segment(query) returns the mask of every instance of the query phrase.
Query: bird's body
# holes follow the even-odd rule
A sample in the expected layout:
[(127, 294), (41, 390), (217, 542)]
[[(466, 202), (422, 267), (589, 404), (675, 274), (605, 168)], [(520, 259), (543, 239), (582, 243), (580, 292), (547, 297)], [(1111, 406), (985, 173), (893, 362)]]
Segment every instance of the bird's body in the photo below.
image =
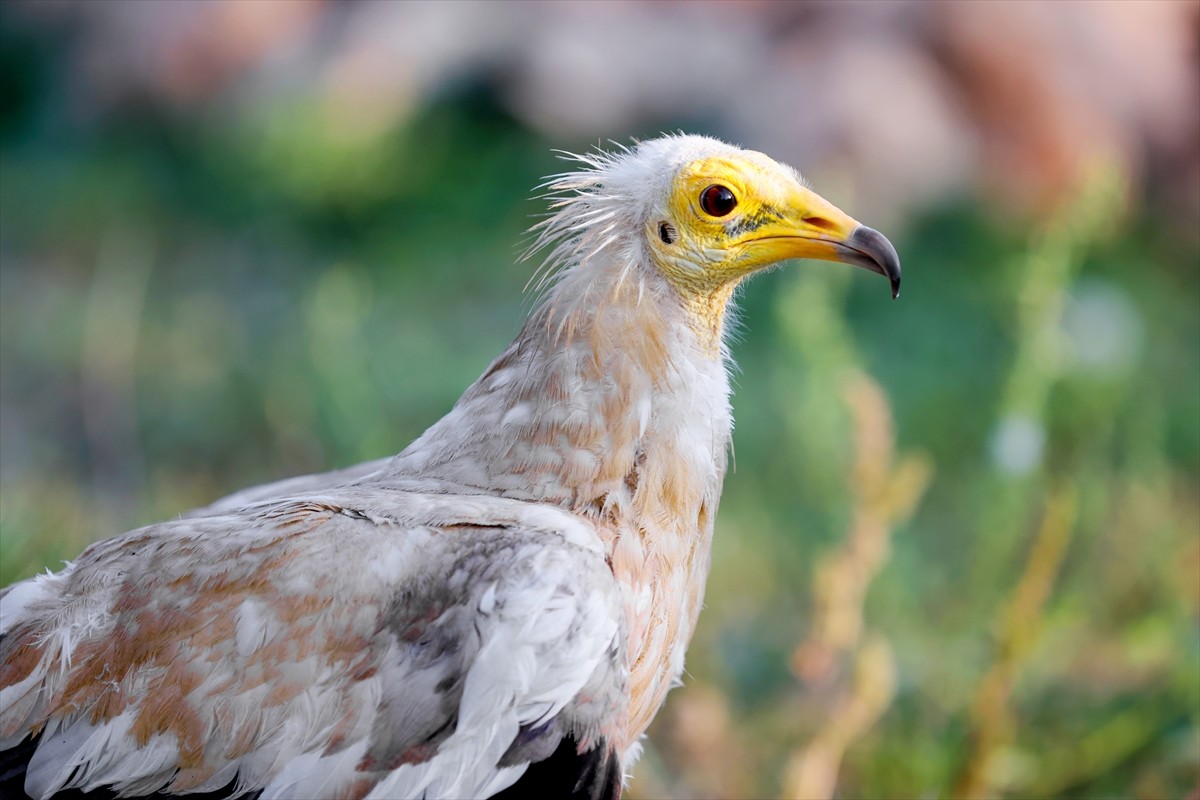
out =
[[(264, 797), (480, 797), (540, 789), (554, 796), (615, 797), (646, 728), (680, 673), (701, 604), (732, 426), (724, 333), (726, 303), (740, 277), (788, 255), (754, 250), (755, 232), (819, 220), (795, 254), (832, 258), (833, 246), (869, 233), (801, 187), (793, 171), (757, 154), (698, 137), (670, 137), (612, 155), (585, 157), (588, 169), (556, 178), (557, 210), (540, 229), (558, 278), (517, 338), (442, 420), (395, 458), (248, 490), (186, 516), (95, 544), (64, 570), (16, 584), (0, 597), (0, 751), (25, 748), (10, 776), (36, 798), (67, 788), (109, 787), (128, 796), (187, 791), (261, 792)], [(894, 255), (871, 243), (838, 256), (899, 278)], [(702, 192), (732, 184), (745, 212), (719, 214)]]

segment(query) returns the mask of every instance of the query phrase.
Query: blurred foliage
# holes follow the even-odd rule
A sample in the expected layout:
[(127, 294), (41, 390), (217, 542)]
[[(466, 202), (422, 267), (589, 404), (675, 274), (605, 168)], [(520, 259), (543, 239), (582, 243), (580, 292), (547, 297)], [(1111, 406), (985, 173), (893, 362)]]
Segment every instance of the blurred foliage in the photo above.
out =
[[(838, 793), (844, 797), (940, 796), (953, 790), (1024, 797), (1182, 797), (1197, 783), (1200, 755), (1200, 253), (1099, 168), (1094, 191), (1043, 219), (1017, 219), (969, 198), (926, 211), (910, 229), (891, 233), (907, 268), (903, 299), (890, 304), (883, 283), (861, 272), (805, 262), (754, 279), (742, 295), (736, 390), (736, 465), (726, 481), (706, 610), (689, 657), (689, 676), (654, 727), (632, 791), (638, 797), (771, 796), (787, 790), (788, 762), (821, 736), (829, 685), (853, 688), (855, 670), (881, 662), (894, 685), (839, 754)], [(83, 121), (56, 91), (59, 42), (34, 40), (9, 24), (0, 27), (0, 577), (3, 585), (74, 556), (87, 542), (169, 516), (243, 486), (396, 452), (434, 421), (516, 332), (530, 302), (520, 291), (532, 265), (515, 263), (524, 230), (541, 209), (529, 189), (557, 168), (550, 147), (583, 148), (588, 142), (546, 142), (501, 110), (486, 86), (461, 83), (383, 138), (337, 139), (312, 109), (288, 105), (247, 122), (130, 100), (116, 113)], [(790, 670), (799, 644), (814, 637), (822, 568), (856, 526), (860, 421), (843, 388), (858, 370), (874, 377), (896, 422), (885, 449), (914, 454), (933, 476), (915, 513), (887, 516), (890, 557), (871, 566), (860, 611), (870, 631), (857, 652), (836, 650), (834, 684), (812, 685)]]

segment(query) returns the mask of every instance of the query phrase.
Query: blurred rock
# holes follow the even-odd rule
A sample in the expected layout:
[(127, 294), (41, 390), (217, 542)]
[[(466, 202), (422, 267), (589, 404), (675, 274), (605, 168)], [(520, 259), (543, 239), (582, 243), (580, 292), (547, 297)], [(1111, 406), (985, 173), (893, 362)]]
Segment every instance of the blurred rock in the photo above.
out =
[(787, 159), (872, 218), (896, 218), (965, 191), (980, 181), (1002, 209), (1020, 215), (1045, 211), (1067, 196), (1088, 164), (1100, 158), (1158, 184), (1153, 194), (1168, 199), (1184, 214), (1200, 213), (1200, 82), (1197, 78), (1197, 5), (1186, 3), (804, 3), (657, 3), (631, 0), (611, 3), (257, 3), (25, 2), (14, 7), (28, 25), (73, 31), (71, 85), (81, 108), (109, 113), (134, 96), (200, 112), (238, 97), (237, 114), (261, 115), (300, 96), (322, 105), (336, 134), (352, 138), (383, 136), (454, 82), (476, 80), (489, 87), (526, 123), (565, 145), (684, 125), (730, 137)]

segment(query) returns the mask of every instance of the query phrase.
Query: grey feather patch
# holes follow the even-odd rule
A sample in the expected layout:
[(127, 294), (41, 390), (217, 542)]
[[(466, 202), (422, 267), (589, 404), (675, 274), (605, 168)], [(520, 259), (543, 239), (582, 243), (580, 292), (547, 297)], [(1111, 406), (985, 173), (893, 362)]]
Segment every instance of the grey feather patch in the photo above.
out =
[(444, 531), (440, 535), (455, 538), (455, 557), (428, 571), (397, 593), (382, 619), (382, 627), (392, 635), (394, 646), (390, 654), (406, 678), (404, 684), (386, 686), (369, 747), (362, 764), (363, 769), (391, 769), (406, 763), (422, 763), (435, 755), (439, 744), (455, 732), (466, 674), (482, 643), (475, 621), (481, 612), (481, 600), (502, 576), (511, 579), (520, 568), (514, 557), (517, 545), (527, 540), (502, 527), (465, 526)]
[(500, 766), (504, 767), (543, 760), (549, 757), (557, 748), (564, 735), (560, 716), (540, 724), (523, 726), (500, 762)]

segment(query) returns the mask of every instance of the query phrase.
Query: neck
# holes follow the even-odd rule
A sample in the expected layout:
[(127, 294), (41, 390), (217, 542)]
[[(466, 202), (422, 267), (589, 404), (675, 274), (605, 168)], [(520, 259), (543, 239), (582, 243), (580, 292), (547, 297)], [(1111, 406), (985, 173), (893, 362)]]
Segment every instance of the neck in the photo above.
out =
[[(557, 504), (579, 513), (630, 507), (635, 492), (630, 483), (652, 457), (672, 458), (672, 473), (688, 476), (723, 460), (730, 429), (727, 381), (721, 339), (725, 307), (733, 288), (684, 300), (662, 280), (657, 285), (626, 271), (592, 269), (566, 276), (534, 312), (519, 336), (464, 395), (453, 410), (402, 453), (393, 464), (392, 472), (449, 481), (520, 499)], [(703, 465), (679, 458), (679, 446), (704, 441)], [(655, 475), (669, 495), (682, 490), (669, 475)], [(608, 271), (618, 273), (608, 280), (600, 280)]]
[(613, 571), (626, 593), (633, 700), (627, 741), (635, 742), (682, 670), (684, 652), (698, 613), (709, 562), (712, 526), (724, 473), (731, 428), (728, 384), (720, 340), (726, 294), (698, 316), (667, 283), (628, 269), (602, 270), (596, 265), (565, 276), (531, 317), (521, 334), (445, 417), (392, 462), (392, 473), (439, 479), (509, 497), (558, 505), (593, 519), (606, 543)]
[(738, 284), (736, 281), (728, 281), (704, 290), (686, 294), (683, 301), (687, 311), (687, 317), (699, 344), (714, 358), (723, 357), (724, 337), (724, 329), (731, 299)]

